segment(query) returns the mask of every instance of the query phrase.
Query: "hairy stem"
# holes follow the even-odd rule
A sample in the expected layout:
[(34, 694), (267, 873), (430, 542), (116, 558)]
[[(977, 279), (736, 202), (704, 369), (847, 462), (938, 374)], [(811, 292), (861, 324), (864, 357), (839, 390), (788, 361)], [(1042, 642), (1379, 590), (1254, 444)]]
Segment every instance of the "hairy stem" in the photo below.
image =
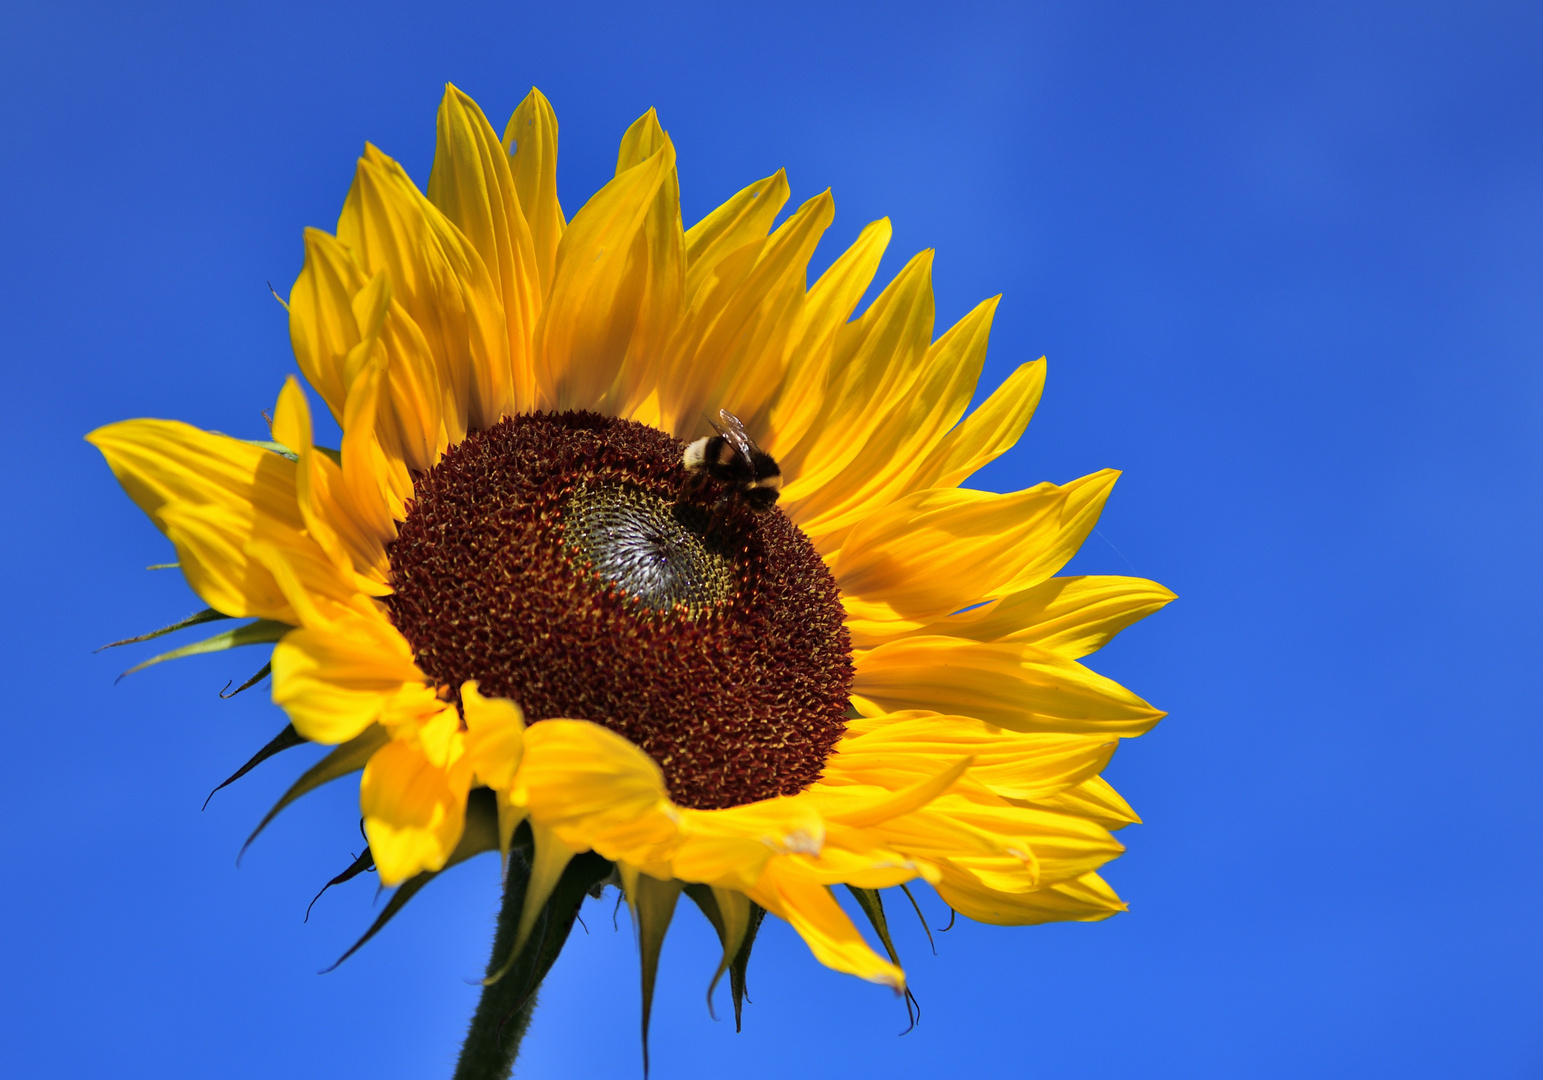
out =
[[(460, 1054), (453, 1080), (506, 1080), (510, 1076), (536, 1002), (538, 988), (564, 945), (586, 893), (611, 871), (611, 863), (589, 852), (573, 859), (535, 922), (528, 942), (500, 979), (484, 988)], [(511, 849), (493, 947), (487, 970), (489, 977), (505, 966), (514, 940), (531, 872), (520, 845)]]
[[(531, 964), (539, 950), (528, 946), (523, 955), (498, 982), (485, 986), (460, 1054), (453, 1080), (505, 1080), (509, 1077), (532, 1013), (539, 987)], [(511, 851), (492, 951), (486, 973), (489, 977), (503, 965), (513, 942), (530, 875), (529, 865), (518, 849)], [(545, 912), (533, 931), (533, 938), (539, 940), (545, 930)]]

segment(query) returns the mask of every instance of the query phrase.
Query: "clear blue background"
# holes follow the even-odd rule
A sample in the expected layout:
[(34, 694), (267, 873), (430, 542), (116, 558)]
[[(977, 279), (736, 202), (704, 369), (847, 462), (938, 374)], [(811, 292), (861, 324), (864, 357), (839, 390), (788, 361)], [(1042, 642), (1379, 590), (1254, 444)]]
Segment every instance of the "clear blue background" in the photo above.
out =
[[(1108, 874), (1132, 908), (1109, 923), (1003, 930), (959, 923), (931, 953), (913, 920), (896, 921), (924, 1018), (904, 1039), (904, 1010), (886, 991), (822, 970), (784, 926), (770, 927), (754, 958), (745, 1034), (707, 1016), (702, 997), (716, 948), (704, 921), (684, 907), (666, 949), (653, 1041), (655, 1076), (1525, 1077), (1543, 1073), (1538, 764), (1543, 250), (1543, 13), (1537, 4), (1147, 4), (421, 5), (8, 5), (0, 23), (0, 359), (4, 375), (4, 735), (0, 757), (0, 1050), (9, 1077), (446, 1077), (475, 996), (496, 903), (496, 858), (450, 872), (339, 972), (316, 976), (372, 918), (373, 878), (332, 891), (301, 924), (311, 894), (359, 848), (354, 787), (341, 783), (287, 812), (236, 869), (239, 842), (312, 751), (292, 751), (198, 809), (209, 788), (284, 724), (261, 690), (221, 702), (215, 692), (262, 662), (239, 653), (169, 665), (112, 685), (133, 657), (90, 649), (200, 607), (175, 574), (143, 572), (170, 552), (80, 436), (113, 419), (154, 414), (253, 436), (292, 363), (279, 304), (300, 266), (302, 226), (332, 226), (365, 138), (426, 180), (443, 82), (456, 81), (501, 125), (532, 83), (546, 91), (562, 121), (560, 190), (570, 214), (609, 175), (624, 126), (652, 104), (676, 140), (688, 223), (744, 184), (786, 165), (798, 201), (832, 185), (838, 213), (818, 266), (881, 214), (896, 224), (885, 273), (934, 245), (940, 330), (985, 296), (1004, 292), (984, 383), (1048, 353), (1049, 389), (1022, 446), (983, 477), (998, 490), (1115, 466), (1128, 470), (1076, 569), (1153, 576), (1182, 597), (1092, 660), (1172, 715), (1120, 753), (1108, 775), (1146, 818)], [(636, 963), (625, 914), (613, 933), (610, 902), (590, 904), (536, 1014), (523, 1076), (638, 1076)]]

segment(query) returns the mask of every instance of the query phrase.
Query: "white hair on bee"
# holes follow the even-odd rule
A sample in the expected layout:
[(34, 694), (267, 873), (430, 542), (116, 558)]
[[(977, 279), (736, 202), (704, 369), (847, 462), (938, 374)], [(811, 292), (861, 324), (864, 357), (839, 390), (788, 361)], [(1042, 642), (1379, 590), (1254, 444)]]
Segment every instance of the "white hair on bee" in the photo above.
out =
[(780, 468), (774, 458), (756, 445), (739, 419), (726, 409), (719, 409), (719, 421), (708, 419), (718, 434), (697, 439), (686, 447), (682, 457), (682, 467), (689, 473), (706, 475), (726, 485), (754, 511), (764, 512), (777, 502), (782, 481)]

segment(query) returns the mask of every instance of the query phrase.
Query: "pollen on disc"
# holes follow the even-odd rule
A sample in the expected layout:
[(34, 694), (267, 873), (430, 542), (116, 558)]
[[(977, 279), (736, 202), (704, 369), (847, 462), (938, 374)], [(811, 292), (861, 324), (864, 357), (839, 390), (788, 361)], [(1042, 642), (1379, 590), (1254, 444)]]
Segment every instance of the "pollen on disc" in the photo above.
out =
[(588, 413), (518, 415), (469, 436), (415, 483), (414, 497), (389, 553), (394, 593), (384, 601), (426, 675), (450, 687), (477, 678), (483, 693), (516, 700), (532, 723), (555, 716), (591, 720), (624, 735), (661, 765), (672, 798), (685, 807), (720, 808), (798, 792), (816, 779), (843, 729), (853, 669), (843, 611), (834, 582), (807, 538), (778, 510), (757, 514), (682, 469), (683, 444), (655, 428)]

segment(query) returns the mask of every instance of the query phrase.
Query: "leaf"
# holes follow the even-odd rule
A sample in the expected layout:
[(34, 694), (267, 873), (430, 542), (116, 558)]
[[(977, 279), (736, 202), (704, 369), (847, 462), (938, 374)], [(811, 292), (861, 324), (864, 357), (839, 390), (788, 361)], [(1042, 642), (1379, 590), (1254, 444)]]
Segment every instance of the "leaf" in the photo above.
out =
[(114, 683), (129, 675), (161, 662), (253, 644), (275, 643), (294, 627), (287, 624), (265, 619), (260, 619), (239, 627), (151, 658), (125, 671), (118, 676)]
[[(230, 617), (211, 608), (207, 608), (175, 623), (150, 632), (106, 644), (93, 651), (95, 653), (116, 647), (150, 640), (189, 627)], [(178, 563), (152, 565), (146, 569), (176, 568)]]
[(259, 764), (282, 751), (301, 744), (307, 741), (299, 735), (291, 724), (287, 726), (267, 743), (242, 766), (210, 792), (201, 808), (205, 810), (213, 794), (244, 776)]
[(238, 857), (238, 865), (247, 848), (280, 811), (305, 794), (333, 780), (362, 769), (374, 752), (389, 741), (389, 734), (379, 724), (373, 724), (358, 736), (336, 747), (324, 758), (305, 772), (284, 794), (262, 820), (245, 842)]
[[(333, 971), (374, 936), (430, 881), (445, 870), (480, 853), (498, 849), (498, 836), (496, 798), (489, 788), (476, 788), (469, 793), (466, 810), (466, 824), (461, 840), (440, 871), (424, 871), (407, 880), (397, 887), (386, 906), (364, 934), (334, 963), (319, 973), (324, 974)], [(328, 887), (357, 873), (347, 871), (329, 883)]]

